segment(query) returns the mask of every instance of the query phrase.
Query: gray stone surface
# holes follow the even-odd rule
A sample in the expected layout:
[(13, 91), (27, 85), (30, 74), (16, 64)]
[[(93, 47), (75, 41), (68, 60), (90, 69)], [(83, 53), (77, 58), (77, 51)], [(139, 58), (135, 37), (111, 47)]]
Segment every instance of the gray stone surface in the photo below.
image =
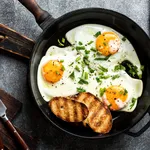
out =
[[(25, 131), (30, 135), (34, 135), (40, 139), (37, 150), (50, 150), (85, 149), (94, 150), (98, 149), (113, 150), (150, 150), (150, 128), (143, 134), (140, 137), (134, 138), (124, 134), (122, 134), (111, 139), (108, 139), (104, 141), (99, 140), (95, 140), (91, 141), (73, 137), (61, 131), (45, 120), (39, 111), (34, 102), (30, 96), (27, 81), (28, 64), (23, 61), (12, 58), (6, 55), (0, 53), (0, 88), (2, 88), (19, 100), (25, 104), (21, 112), (18, 116), (13, 123), (17, 126)], [(76, 9), (88, 7), (99, 7), (114, 10), (123, 14), (129, 17), (139, 24), (149, 36), (150, 32), (149, 17), (150, 4), (149, 0), (114, 0), (116, 1), (108, 0), (37, 0), (41, 7), (48, 11), (50, 13), (56, 18), (66, 13)], [(38, 26), (30, 12), (29, 12), (16, 0), (0, 0), (0, 22), (31, 38), (35, 40), (42, 31)], [(136, 130), (143, 126), (149, 119), (148, 114), (144, 118), (133, 130)], [(34, 113), (32, 112), (36, 112), (36, 117)]]

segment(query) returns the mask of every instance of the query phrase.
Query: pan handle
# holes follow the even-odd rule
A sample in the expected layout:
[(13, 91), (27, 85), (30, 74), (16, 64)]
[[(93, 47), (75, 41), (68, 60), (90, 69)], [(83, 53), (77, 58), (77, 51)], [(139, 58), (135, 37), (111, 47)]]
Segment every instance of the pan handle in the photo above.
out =
[[(150, 119), (145, 126), (143, 128), (136, 132), (128, 131), (125, 132), (126, 134), (133, 137), (137, 137), (144, 133), (150, 126)], [(148, 111), (148, 112), (150, 116), (150, 107)]]
[(36, 20), (36, 21), (42, 29), (46, 28), (46, 27), (50, 21), (54, 20), (54, 18), (46, 11), (41, 8), (40, 7), (35, 0), (18, 0), (21, 4), (25, 6), (34, 16)]

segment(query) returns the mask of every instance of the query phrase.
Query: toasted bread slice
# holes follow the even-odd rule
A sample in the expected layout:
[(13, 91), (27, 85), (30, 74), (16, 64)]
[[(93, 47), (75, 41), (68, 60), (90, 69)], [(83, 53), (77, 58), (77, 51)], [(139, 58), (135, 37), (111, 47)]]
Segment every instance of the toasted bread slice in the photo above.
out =
[(95, 132), (104, 134), (109, 132), (111, 130), (112, 126), (112, 117), (109, 109), (96, 97), (90, 93), (87, 93), (83, 92), (85, 93), (80, 93), (72, 98), (77, 101), (85, 104), (87, 107), (89, 111), (89, 113), (87, 117), (83, 122), (84, 126), (88, 126), (87, 125)]
[(86, 119), (86, 116), (87, 118), (89, 111), (88, 113), (88, 109), (85, 104), (77, 102), (77, 101), (72, 100), (67, 97), (57, 97), (53, 98), (49, 103), (49, 106), (52, 112), (59, 118), (65, 121), (70, 122), (81, 122)]

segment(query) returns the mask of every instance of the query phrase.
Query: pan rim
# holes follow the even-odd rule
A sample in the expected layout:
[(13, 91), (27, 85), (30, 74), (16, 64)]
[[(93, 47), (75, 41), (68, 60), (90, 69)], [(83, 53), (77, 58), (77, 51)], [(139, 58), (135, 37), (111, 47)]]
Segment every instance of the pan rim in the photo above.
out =
[(99, 136), (84, 136), (70, 132), (64, 129), (52, 121), (42, 109), (38, 104), (38, 103), (35, 97), (34, 90), (33, 86), (31, 80), (32, 82), (32, 75), (33, 75), (32, 71), (31, 71), (33, 67), (32, 68), (32, 63), (34, 59), (34, 55), (36, 54), (36, 49), (37, 49), (39, 45), (41, 40), (42, 40), (42, 36), (46, 33), (47, 29), (49, 29), (51, 25), (57, 23), (58, 21), (60, 22), (65, 18), (71, 16), (72, 14), (74, 15), (79, 13), (88, 12), (100, 12), (112, 15), (116, 15), (122, 18), (124, 18), (128, 20), (138, 27), (141, 31), (144, 34), (145, 38), (149, 39), (149, 37), (145, 31), (134, 21), (128, 17), (123, 14), (120, 13), (112, 10), (101, 8), (96, 7), (94, 8), (84, 8), (72, 11), (67, 13), (62, 16), (61, 16), (50, 23), (44, 30), (40, 35), (34, 47), (32, 52), (30, 61), (29, 66), (29, 84), (31, 91), (33, 97), (37, 105), (40, 110), (44, 115), (46, 119), (47, 119), (54, 125), (61, 130), (67, 133), (77, 137), (88, 139), (103, 139), (112, 137), (120, 134), (125, 132), (126, 131), (130, 129), (140, 121), (145, 115), (150, 107), (149, 106), (143, 115), (136, 121), (137, 122), (131, 124), (128, 128), (124, 129), (125, 130), (118, 131), (115, 133), (111, 133), (111, 135)]

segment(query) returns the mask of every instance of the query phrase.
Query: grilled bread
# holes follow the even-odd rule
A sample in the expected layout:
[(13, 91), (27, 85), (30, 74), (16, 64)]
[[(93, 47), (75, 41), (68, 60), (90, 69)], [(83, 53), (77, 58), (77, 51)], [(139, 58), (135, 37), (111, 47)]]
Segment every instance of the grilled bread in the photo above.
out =
[(70, 122), (81, 122), (86, 119), (86, 116), (87, 118), (89, 112), (88, 109), (85, 104), (77, 102), (77, 101), (72, 100), (67, 97), (57, 97), (53, 98), (49, 103), (49, 106), (52, 112), (59, 118), (65, 121)]
[(83, 122), (84, 126), (88, 126), (87, 125), (95, 132), (104, 134), (109, 132), (111, 130), (112, 126), (112, 117), (109, 109), (96, 97), (90, 93), (80, 93), (73, 97), (71, 97), (75, 100), (79, 102), (84, 103), (87, 107), (89, 111), (89, 113), (87, 117)]

